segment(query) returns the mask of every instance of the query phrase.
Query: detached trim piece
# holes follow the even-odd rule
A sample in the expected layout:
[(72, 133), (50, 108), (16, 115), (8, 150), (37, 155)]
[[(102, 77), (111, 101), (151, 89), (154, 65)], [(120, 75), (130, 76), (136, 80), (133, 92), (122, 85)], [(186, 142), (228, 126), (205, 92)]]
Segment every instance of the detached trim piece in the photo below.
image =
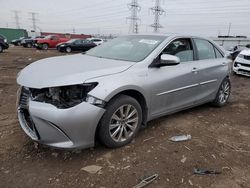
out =
[(217, 82), (217, 79), (213, 79), (215, 80), (211, 80), (205, 81), (200, 83), (200, 85), (204, 85), (210, 83)]
[(210, 80), (203, 82), (194, 84), (182, 87), (171, 90), (156, 94), (158, 96), (159, 96), (175, 92), (182, 90), (191, 88), (196, 87), (200, 85), (203, 85), (215, 82), (217, 82), (217, 79), (212, 79), (214, 80)]
[(198, 84), (194, 84), (186, 86), (171, 90), (160, 93), (157, 94), (157, 96), (159, 96), (171, 93), (186, 89), (187, 89), (198, 86), (200, 84), (196, 83)]

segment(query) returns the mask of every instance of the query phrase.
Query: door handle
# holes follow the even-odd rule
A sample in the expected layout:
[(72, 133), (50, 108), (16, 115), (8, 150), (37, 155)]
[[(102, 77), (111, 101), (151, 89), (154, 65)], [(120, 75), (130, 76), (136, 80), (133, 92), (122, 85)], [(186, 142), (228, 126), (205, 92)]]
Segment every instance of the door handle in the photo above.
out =
[(195, 67), (192, 69), (192, 73), (193, 73), (197, 74), (199, 70), (199, 69)]

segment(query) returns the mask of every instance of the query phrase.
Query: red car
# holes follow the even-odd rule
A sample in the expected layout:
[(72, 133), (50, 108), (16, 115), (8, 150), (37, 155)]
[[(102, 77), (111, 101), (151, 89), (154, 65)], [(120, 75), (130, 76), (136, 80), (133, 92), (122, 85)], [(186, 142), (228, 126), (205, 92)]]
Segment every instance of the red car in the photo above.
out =
[(64, 42), (68, 42), (67, 41), (71, 39), (69, 38), (60, 38), (59, 36), (55, 35), (49, 35), (44, 38), (40, 39), (39, 38), (36, 42), (36, 45), (35, 45), (37, 49), (41, 49), (46, 50), (49, 48), (56, 48), (57, 44)]

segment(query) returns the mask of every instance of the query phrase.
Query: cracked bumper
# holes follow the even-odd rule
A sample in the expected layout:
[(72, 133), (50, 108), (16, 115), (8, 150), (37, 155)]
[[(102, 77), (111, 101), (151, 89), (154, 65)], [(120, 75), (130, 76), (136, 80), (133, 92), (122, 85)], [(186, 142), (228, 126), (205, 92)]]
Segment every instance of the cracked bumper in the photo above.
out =
[(94, 146), (96, 128), (105, 110), (103, 109), (85, 102), (71, 108), (65, 109), (59, 109), (52, 105), (44, 103), (29, 101), (27, 109), (18, 108), (18, 118), (21, 126), (25, 133), (32, 139), (37, 142), (50, 146), (58, 148), (66, 148), (70, 149), (77, 148), (86, 148)]

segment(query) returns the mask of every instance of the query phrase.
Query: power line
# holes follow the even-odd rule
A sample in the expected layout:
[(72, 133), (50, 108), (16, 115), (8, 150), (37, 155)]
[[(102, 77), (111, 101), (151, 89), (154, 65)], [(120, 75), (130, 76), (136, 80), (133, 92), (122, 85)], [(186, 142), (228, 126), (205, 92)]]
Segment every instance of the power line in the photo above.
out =
[(19, 16), (19, 11), (15, 10), (11, 12), (14, 12), (14, 17), (17, 30), (18, 29), (20, 29), (20, 24), (19, 19), (20, 21)]
[(31, 18), (30, 18), (32, 21), (32, 27), (35, 32), (37, 29), (36, 21), (37, 21), (39, 20), (35, 17), (39, 14), (35, 12), (28, 12), (31, 14)]
[(159, 30), (159, 28), (163, 28), (164, 27), (160, 24), (159, 20), (159, 16), (163, 14), (164, 12), (165, 14), (165, 10), (162, 8), (161, 8), (160, 4), (161, 0), (155, 0), (155, 6), (149, 9), (153, 12), (154, 16), (154, 23), (150, 25), (150, 26), (154, 28), (154, 32), (158, 32)]
[(128, 7), (131, 12), (131, 16), (126, 18), (130, 20), (131, 20), (130, 25), (129, 32), (136, 33), (138, 33), (138, 22), (140, 19), (138, 17), (138, 12), (140, 12), (141, 8), (141, 6), (139, 5), (137, 0), (132, 0), (132, 2), (128, 4)]

